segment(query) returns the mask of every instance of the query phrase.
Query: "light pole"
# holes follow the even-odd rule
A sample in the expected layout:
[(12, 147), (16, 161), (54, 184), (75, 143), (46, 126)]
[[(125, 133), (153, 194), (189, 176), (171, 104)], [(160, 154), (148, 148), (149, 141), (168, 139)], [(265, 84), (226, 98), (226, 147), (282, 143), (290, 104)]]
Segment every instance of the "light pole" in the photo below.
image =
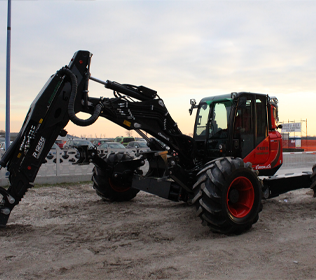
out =
[(8, 8), (7, 29), (7, 49), (6, 70), (6, 114), (5, 133), (6, 131), (5, 138), (5, 149), (9, 148), (10, 142), (10, 68), (11, 48), (11, 0), (8, 0)]

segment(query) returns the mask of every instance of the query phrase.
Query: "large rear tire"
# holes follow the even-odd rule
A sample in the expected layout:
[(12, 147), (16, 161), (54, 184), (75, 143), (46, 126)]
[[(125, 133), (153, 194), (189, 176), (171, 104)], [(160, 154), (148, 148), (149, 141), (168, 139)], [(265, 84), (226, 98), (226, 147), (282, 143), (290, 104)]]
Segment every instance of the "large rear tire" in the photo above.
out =
[(250, 163), (245, 164), (241, 158), (232, 158), (228, 157), (215, 160), (207, 164), (198, 174), (198, 179), (196, 183), (193, 187), (194, 193), (194, 197), (192, 201), (196, 206), (197, 210), (197, 214), (202, 220), (202, 224), (210, 227), (213, 232), (228, 234), (239, 234), (251, 228), (253, 224), (257, 222), (259, 213), (262, 209), (262, 184), (258, 177), (256, 172), (252, 168)]
[(104, 170), (96, 166), (94, 167), (93, 172), (92, 179), (93, 183), (93, 187), (98, 195), (104, 200), (115, 201), (128, 201), (134, 198), (138, 194), (139, 190), (131, 188), (132, 183), (132, 179), (133, 169), (124, 171), (131, 175), (124, 178), (124, 180), (118, 179), (113, 176), (113, 169), (115, 165), (119, 162), (130, 160), (132, 157), (127, 154), (121, 153), (114, 154), (110, 154), (107, 158), (103, 158), (110, 168)]

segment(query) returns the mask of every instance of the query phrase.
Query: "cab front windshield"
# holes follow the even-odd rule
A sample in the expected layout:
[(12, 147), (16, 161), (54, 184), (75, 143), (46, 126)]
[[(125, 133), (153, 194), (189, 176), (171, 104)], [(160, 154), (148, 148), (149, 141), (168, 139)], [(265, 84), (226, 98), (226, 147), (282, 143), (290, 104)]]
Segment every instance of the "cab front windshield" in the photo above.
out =
[(231, 107), (231, 103), (227, 101), (223, 102), (218, 102), (209, 104), (205, 103), (200, 106), (197, 116), (196, 123), (195, 135), (194, 135), (196, 139), (205, 139), (206, 137), (211, 138), (220, 138), (227, 137), (227, 130), (229, 118)]

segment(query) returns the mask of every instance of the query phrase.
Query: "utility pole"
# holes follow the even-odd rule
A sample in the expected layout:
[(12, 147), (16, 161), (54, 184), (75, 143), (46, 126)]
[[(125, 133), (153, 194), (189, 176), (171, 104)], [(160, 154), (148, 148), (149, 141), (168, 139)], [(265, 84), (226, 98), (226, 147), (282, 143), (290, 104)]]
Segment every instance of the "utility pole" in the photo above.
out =
[(6, 113), (5, 132), (5, 150), (6, 148), (6, 151), (10, 144), (10, 76), (11, 46), (11, 0), (8, 0), (8, 8), (7, 29), (7, 48), (6, 69)]

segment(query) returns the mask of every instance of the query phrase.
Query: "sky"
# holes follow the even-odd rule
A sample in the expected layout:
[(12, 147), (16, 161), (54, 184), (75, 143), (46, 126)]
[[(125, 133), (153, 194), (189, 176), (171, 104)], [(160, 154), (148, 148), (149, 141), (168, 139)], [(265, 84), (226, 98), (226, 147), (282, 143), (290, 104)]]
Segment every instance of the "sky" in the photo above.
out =
[[(194, 98), (198, 101), (204, 97), (241, 91), (264, 93), (279, 98), (279, 114), (281, 122), (307, 120), (307, 135), (316, 135), (316, 120), (314, 112), (316, 108), (316, 1), (266, 1), (210, 0), (206, 1), (194, 0), (178, 1), (168, 0), (107, 0), (85, 1), (65, 0), (61, 1), (49, 0), (30, 1), (26, 0), (12, 0), (11, 15), (11, 132), (19, 132), (31, 103), (51, 75), (68, 63), (76, 50), (87, 50), (93, 53), (90, 72), (92, 76), (102, 80), (108, 80), (137, 85), (143, 85), (158, 91), (170, 113), (183, 133), (189, 134), (193, 132), (194, 118), (188, 112), (190, 99)], [(6, 64), (7, 29), (7, 0), (0, 0), (0, 129), (5, 129)], [(65, 129), (72, 135), (91, 137), (113, 137), (126, 134), (126, 130), (105, 119), (99, 118), (96, 123), (88, 127), (79, 127), (69, 123)], [(112, 91), (105, 89), (102, 85), (90, 82), (89, 97), (112, 97)], [(306, 134), (305, 128), (301, 135)]]

